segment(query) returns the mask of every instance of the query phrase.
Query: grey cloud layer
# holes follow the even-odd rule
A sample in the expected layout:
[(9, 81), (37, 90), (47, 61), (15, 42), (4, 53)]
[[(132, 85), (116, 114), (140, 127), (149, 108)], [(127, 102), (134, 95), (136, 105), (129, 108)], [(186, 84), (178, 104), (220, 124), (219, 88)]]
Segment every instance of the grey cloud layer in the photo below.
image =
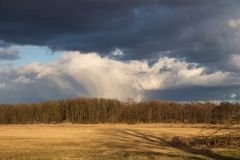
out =
[(7, 48), (8, 47), (3, 47), (1, 48), (0, 46), (0, 60), (15, 60), (20, 58), (19, 55), (19, 53), (17, 49), (13, 47)]
[(71, 0), (67, 1), (61, 0), (43, 0), (39, 1), (25, 0), (0, 0), (0, 38), (5, 41), (23, 44), (45, 45), (54, 49), (77, 50), (84, 52), (95, 51), (102, 54), (108, 54), (115, 49), (119, 48), (123, 50), (125, 54), (122, 59), (153, 59), (161, 55), (184, 58), (192, 62), (197, 62), (206, 65), (213, 65), (213, 67), (219, 67), (219, 62), (221, 62), (233, 53), (238, 54), (239, 49), (239, 30), (231, 28), (227, 24), (228, 20), (240, 18), (239, 10), (240, 2), (236, 0), (215, 0), (211, 1), (205, 0), (201, 1), (183, 0), (175, 0), (171, 1), (163, 0), (156, 0), (140, 1), (132, 0), (126, 1), (110, 0), (103, 0), (99, 1), (95, 0), (85, 1)]

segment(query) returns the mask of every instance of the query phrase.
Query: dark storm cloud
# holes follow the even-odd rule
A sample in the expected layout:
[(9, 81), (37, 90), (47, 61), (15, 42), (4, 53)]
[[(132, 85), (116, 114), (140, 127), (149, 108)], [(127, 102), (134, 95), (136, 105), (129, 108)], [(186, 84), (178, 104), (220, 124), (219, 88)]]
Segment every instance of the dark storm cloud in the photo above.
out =
[(67, 1), (61, 0), (43, 0), (39, 1), (25, 0), (0, 0), (0, 39), (8, 42), (12, 42), (20, 44), (47, 45), (53, 49), (78, 50), (85, 52), (94, 51), (104, 54), (108, 54), (116, 48), (122, 49), (125, 53), (124, 59), (141, 59), (145, 58), (150, 59), (160, 55), (164, 55), (184, 58), (188, 60), (205, 64), (220, 61), (230, 54), (239, 50), (239, 45), (235, 43), (236, 36), (234, 31), (228, 28), (227, 21), (231, 18), (239, 18), (239, 1), (215, 0), (211, 1), (175, 0), (171, 1), (163, 0), (139, 0), (120, 1), (118, 0), (103, 0), (99, 1), (95, 0), (85, 1), (71, 0)]
[(232, 85), (228, 86), (208, 86), (210, 87), (204, 86), (196, 86), (173, 89), (157, 90), (146, 91), (145, 93), (146, 97), (144, 98), (149, 99), (159, 99), (160, 96), (161, 98), (162, 99), (167, 100), (186, 101), (229, 101), (238, 100), (239, 102), (240, 85)]

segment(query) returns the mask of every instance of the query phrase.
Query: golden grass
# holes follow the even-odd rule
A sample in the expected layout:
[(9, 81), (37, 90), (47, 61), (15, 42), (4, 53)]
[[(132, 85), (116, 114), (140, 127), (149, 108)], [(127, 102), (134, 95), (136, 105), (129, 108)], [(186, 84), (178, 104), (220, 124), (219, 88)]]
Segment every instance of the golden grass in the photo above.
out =
[[(191, 137), (198, 136), (204, 125), (193, 125), (171, 124), (138, 124), (134, 125), (122, 124), (107, 124), (85, 125), (61, 124), (56, 125), (0, 125), (0, 159), (7, 159), (26, 160), (30, 159), (41, 160), (49, 159), (70, 160), (93, 160), (98, 159), (102, 160), (109, 159), (114, 160), (120, 159), (124, 160), (126, 159), (133, 160), (148, 159), (152, 160), (157, 159), (214, 159), (214, 157), (205, 152), (193, 153), (186, 149), (177, 148), (166, 143), (174, 136)], [(224, 156), (236, 157), (240, 156), (236, 150), (217, 149), (213, 152), (219, 154), (220, 158)]]

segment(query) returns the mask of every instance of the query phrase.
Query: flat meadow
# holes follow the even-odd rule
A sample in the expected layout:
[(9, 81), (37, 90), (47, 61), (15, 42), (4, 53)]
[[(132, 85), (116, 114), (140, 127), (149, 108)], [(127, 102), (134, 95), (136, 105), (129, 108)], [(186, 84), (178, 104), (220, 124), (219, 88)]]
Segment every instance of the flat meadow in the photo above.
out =
[(240, 153), (237, 149), (215, 148), (211, 148), (206, 151), (201, 148), (182, 148), (177, 146), (173, 146), (168, 143), (173, 136), (190, 137), (200, 136), (205, 125), (163, 124), (90, 124), (36, 124), (34, 125), (0, 125), (0, 159), (7, 160), (73, 160), (127, 160), (142, 160), (173, 159), (181, 160), (182, 159), (231, 159), (235, 160), (240, 159)]

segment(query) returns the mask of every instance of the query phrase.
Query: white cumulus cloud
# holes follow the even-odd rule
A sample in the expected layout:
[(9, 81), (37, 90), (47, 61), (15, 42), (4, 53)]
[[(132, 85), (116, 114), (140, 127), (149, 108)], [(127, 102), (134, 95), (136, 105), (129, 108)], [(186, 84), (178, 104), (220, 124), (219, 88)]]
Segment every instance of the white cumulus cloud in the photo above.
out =
[(144, 90), (157, 90), (187, 86), (214, 86), (230, 84), (236, 84), (240, 82), (239, 78), (234, 76), (229, 72), (223, 72), (219, 71), (211, 73), (207, 73), (205, 67), (200, 67), (194, 63), (189, 63), (173, 58), (163, 57), (158, 59), (156, 63), (150, 66), (147, 61), (139, 61), (135, 60), (129, 61), (120, 61), (106, 57), (102, 57), (95, 53), (83, 54), (79, 52), (67, 52), (57, 59), (47, 64), (43, 64), (35, 62), (18, 67), (10, 66), (6, 69), (0, 69), (0, 102), (27, 102), (51, 99), (77, 97), (83, 96), (88, 97), (95, 97), (114, 98), (122, 100), (132, 97), (138, 100), (144, 99)]

